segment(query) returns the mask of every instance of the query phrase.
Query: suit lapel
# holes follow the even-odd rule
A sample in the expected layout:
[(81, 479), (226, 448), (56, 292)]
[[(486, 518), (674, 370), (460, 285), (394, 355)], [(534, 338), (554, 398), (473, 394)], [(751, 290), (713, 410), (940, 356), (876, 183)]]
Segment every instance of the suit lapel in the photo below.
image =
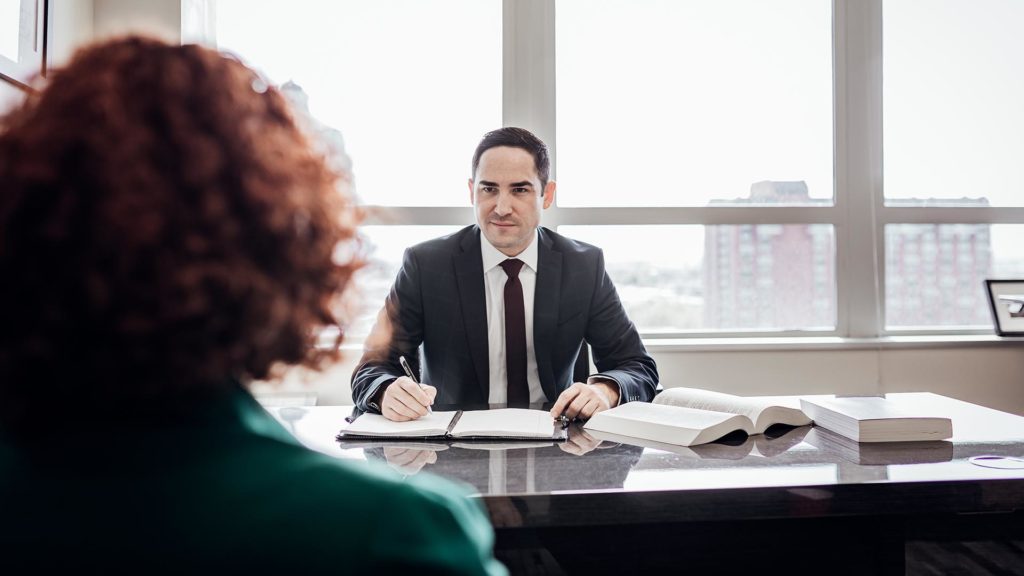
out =
[(538, 267), (534, 300), (534, 349), (541, 386), (550, 401), (559, 396), (555, 388), (554, 373), (552, 367), (551, 353), (559, 310), (559, 302), (561, 297), (562, 253), (552, 250), (552, 240), (547, 229), (540, 227), (538, 251)]
[(489, 398), (489, 361), (485, 295), (484, 290), (485, 285), (480, 244), (480, 232), (478, 227), (473, 226), (464, 234), (460, 244), (461, 251), (453, 256), (463, 320), (467, 335), (469, 349), (479, 386), (485, 399)]

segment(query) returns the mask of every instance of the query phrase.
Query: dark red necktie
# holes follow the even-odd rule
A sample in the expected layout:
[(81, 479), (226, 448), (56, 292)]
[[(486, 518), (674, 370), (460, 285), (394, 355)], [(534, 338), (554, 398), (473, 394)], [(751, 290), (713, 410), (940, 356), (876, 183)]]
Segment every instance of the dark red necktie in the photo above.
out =
[(527, 367), (525, 316), (523, 290), (518, 275), (524, 263), (518, 259), (507, 259), (500, 264), (508, 277), (504, 287), (505, 350), (506, 354), (507, 402), (509, 406), (524, 407), (529, 405), (530, 399), (526, 373)]

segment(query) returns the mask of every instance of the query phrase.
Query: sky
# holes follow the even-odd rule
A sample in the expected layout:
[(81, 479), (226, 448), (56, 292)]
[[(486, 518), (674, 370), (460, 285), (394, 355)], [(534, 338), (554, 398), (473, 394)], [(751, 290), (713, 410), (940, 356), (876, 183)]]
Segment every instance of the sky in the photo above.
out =
[[(556, 13), (557, 119), (556, 168), (562, 206), (704, 205), (711, 199), (745, 198), (752, 183), (762, 180), (804, 180), (813, 198), (833, 197), (831, 2), (827, 0), (720, 0), (712, 2), (673, 0), (559, 0)], [(465, 205), (468, 151), (483, 133), (501, 124), (501, 0), (360, 0), (318, 1), (218, 0), (217, 42), (263, 70), (274, 82), (296, 81), (309, 92), (312, 113), (344, 134), (356, 168), (357, 188), (367, 202), (411, 205)], [(1024, 93), (1024, 3), (1019, 0), (885, 0), (884, 7), (884, 162), (886, 192), (889, 197), (986, 197), (994, 205), (1024, 205)]]
[[(829, 0), (719, 0), (712, 2), (673, 0), (558, 0), (556, 17), (557, 117), (555, 164), (561, 206), (634, 206), (703, 205), (712, 199), (745, 198), (752, 183), (762, 180), (805, 180), (812, 198), (833, 197), (832, 6)], [(235, 51), (278, 84), (291, 79), (306, 88), (312, 114), (342, 132), (353, 161), (357, 191), (365, 203), (466, 206), (470, 151), (483, 133), (501, 124), (501, 0), (358, 0), (318, 1), (218, 0), (217, 37), (220, 47)], [(987, 197), (992, 205), (1024, 205), (1024, 37), (1024, 0), (885, 0), (884, 5), (884, 173), (887, 198)], [(643, 230), (625, 227), (575, 231), (583, 239), (614, 247), (611, 237), (621, 235), (623, 247), (639, 236), (672, 240), (689, 262), (702, 256), (703, 228), (678, 226)], [(1024, 226), (993, 227), (993, 252), (1011, 255), (1024, 241)]]

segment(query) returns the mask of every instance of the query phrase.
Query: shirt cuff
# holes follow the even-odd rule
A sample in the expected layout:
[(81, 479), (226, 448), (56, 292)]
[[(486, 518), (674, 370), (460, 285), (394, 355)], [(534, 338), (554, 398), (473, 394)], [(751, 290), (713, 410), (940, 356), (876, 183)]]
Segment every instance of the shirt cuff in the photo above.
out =
[(617, 401), (616, 406), (621, 405), (622, 401), (622, 389), (618, 382), (614, 379), (608, 376), (600, 374), (595, 374), (587, 377), (587, 384), (604, 383), (614, 385), (617, 391)]

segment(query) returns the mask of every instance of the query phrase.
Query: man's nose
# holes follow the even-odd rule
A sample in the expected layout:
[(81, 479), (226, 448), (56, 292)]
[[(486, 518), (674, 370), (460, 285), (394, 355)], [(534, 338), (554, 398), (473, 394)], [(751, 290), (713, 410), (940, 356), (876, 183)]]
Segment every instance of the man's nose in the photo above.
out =
[(503, 192), (499, 193), (495, 207), (495, 212), (500, 216), (504, 216), (511, 213), (511, 199), (507, 193)]

